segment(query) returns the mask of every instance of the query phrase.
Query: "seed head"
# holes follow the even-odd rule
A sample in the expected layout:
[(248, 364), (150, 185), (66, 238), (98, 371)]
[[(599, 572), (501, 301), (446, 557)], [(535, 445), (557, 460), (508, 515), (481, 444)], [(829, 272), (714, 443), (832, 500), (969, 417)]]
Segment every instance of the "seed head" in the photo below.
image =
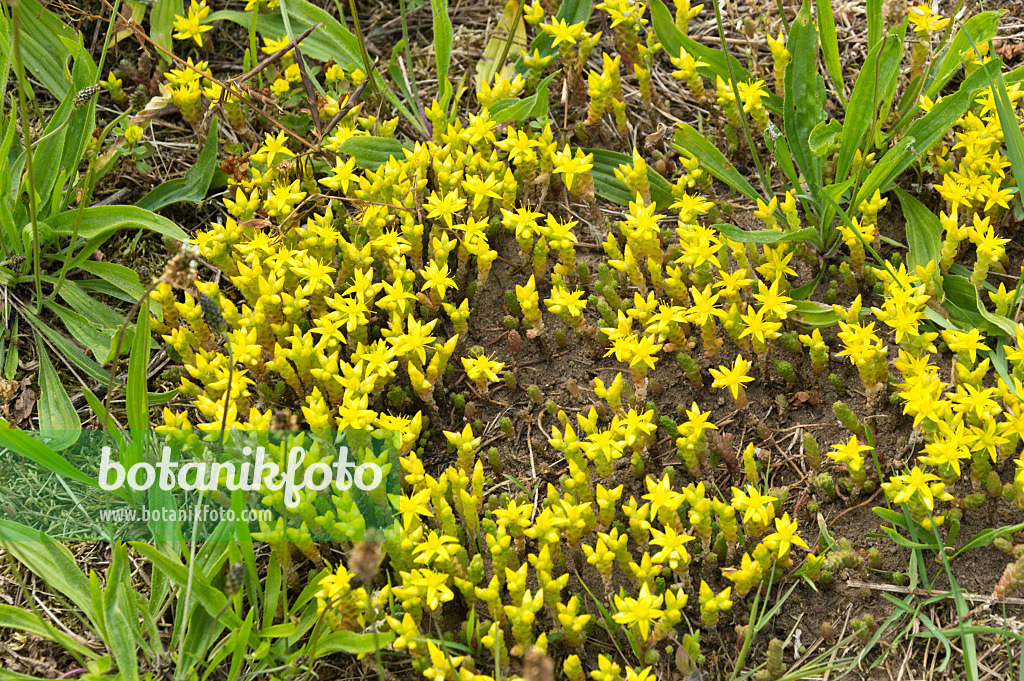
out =
[(241, 590), (244, 580), (245, 570), (243, 562), (236, 562), (230, 566), (226, 573), (223, 592), (228, 596), (232, 596), (236, 594)]
[(73, 104), (75, 108), (80, 108), (88, 104), (95, 94), (103, 88), (99, 85), (92, 85), (78, 91), (73, 99)]
[(364, 540), (355, 544), (349, 558), (349, 569), (365, 584), (370, 584), (376, 575), (382, 557), (381, 542)]
[(206, 294), (199, 292), (197, 298), (201, 308), (204, 319), (211, 329), (218, 330), (224, 328), (225, 322), (219, 306), (215, 300)]

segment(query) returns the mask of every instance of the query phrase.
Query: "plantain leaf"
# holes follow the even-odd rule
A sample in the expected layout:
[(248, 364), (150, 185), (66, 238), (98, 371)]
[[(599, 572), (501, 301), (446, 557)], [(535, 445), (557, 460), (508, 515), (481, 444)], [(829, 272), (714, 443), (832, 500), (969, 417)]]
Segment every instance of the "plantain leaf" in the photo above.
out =
[(138, 679), (138, 665), (136, 649), (136, 629), (131, 623), (137, 619), (137, 609), (130, 580), (130, 569), (126, 548), (122, 543), (113, 548), (113, 558), (106, 575), (106, 587), (102, 597), (104, 623), (107, 635), (104, 640), (110, 649), (117, 664), (119, 675), (127, 680)]
[(79, 568), (72, 553), (66, 546), (40, 531), (6, 519), (0, 519), (0, 544), (10, 556), (15, 558), (52, 588), (60, 592), (82, 611), (90, 621), (95, 622), (98, 617), (93, 605), (88, 580)]
[(966, 56), (972, 54), (971, 39), (978, 46), (986, 44), (996, 35), (1000, 18), (1006, 11), (1004, 10), (982, 12), (971, 17), (959, 28), (946, 50), (934, 79), (924, 93), (930, 98), (934, 98), (957, 71), (963, 63)]
[(35, 337), (39, 360), (39, 377), (40, 399), (38, 406), (39, 427), (41, 431), (48, 431), (52, 438), (49, 446), (57, 452), (75, 443), (81, 432), (82, 426), (81, 421), (45, 349), (43, 340), (37, 333)]
[(718, 149), (693, 128), (686, 123), (678, 123), (673, 141), (668, 145), (680, 152), (697, 159), (711, 174), (751, 200), (764, 199), (735, 168)]
[(23, 631), (58, 643), (67, 650), (86, 657), (90, 657), (95, 654), (90, 649), (54, 628), (48, 627), (46, 623), (34, 613), (19, 607), (4, 604), (0, 604), (0, 629), (7, 628)]
[(825, 89), (824, 82), (817, 70), (818, 34), (813, 23), (809, 1), (805, 0), (791, 26), (787, 48), (793, 56), (785, 71), (784, 129), (792, 157), (814, 195), (822, 183), (823, 164), (821, 159), (812, 152), (809, 145), (809, 139), (811, 132), (817, 124), (824, 120)]
[(836, 119), (820, 122), (812, 129), (808, 138), (808, 144), (811, 151), (815, 156), (824, 157), (829, 151), (842, 131), (842, 124)]
[(956, 551), (951, 557), (951, 559), (971, 549), (990, 545), (995, 539), (1011, 535), (1024, 529), (1024, 523), (996, 528), (987, 528), (982, 530), (975, 535)]
[[(42, 466), (47, 470), (58, 475), (77, 481), (95, 488), (99, 487), (98, 482), (75, 467), (49, 446), (43, 443), (39, 438), (22, 431), (10, 428), (0, 428), (0, 447), (24, 456)], [(0, 538), (4, 537), (0, 532)]]
[(867, 48), (872, 48), (882, 39), (883, 25), (882, 0), (866, 0), (866, 12), (868, 27), (868, 41)]
[[(616, 204), (626, 206), (635, 199), (625, 185), (615, 177), (615, 170), (621, 165), (632, 164), (632, 158), (624, 154), (596, 148), (585, 148), (581, 150), (587, 154), (594, 154), (592, 174), (597, 195)], [(648, 165), (648, 177), (651, 188), (651, 198), (659, 209), (669, 208), (673, 201), (671, 187), (663, 177)]]
[(875, 100), (877, 92), (885, 91), (897, 75), (900, 62), (903, 56), (903, 44), (894, 36), (890, 36), (871, 49), (859, 74), (849, 101), (840, 139), (840, 148), (836, 168), (836, 179), (846, 179), (856, 153), (871, 127), (878, 108)]
[(153, 189), (135, 204), (139, 208), (151, 211), (156, 211), (168, 205), (182, 201), (196, 202), (205, 198), (217, 166), (217, 152), (218, 148), (217, 133), (217, 119), (213, 117), (203, 146), (193, 166), (181, 177), (165, 181)]
[(915, 159), (933, 146), (958, 120), (972, 103), (975, 91), (989, 83), (993, 74), (998, 74), (1002, 60), (995, 59), (980, 67), (962, 82), (957, 92), (938, 101), (926, 115), (916, 120), (910, 125), (901, 141), (891, 147), (873, 169), (859, 191), (852, 205), (857, 206), (864, 200), (873, 195), (876, 189), (883, 189), (906, 169)]
[(175, 584), (182, 589), (187, 589), (190, 583), (193, 601), (203, 608), (211, 618), (220, 614), (220, 622), (232, 629), (240, 628), (242, 621), (232, 608), (223, 608), (227, 601), (222, 591), (211, 586), (205, 574), (200, 570), (190, 570), (175, 556), (166, 554), (153, 545), (142, 542), (133, 542), (129, 544), (160, 570)]
[(69, 29), (55, 14), (35, 0), (20, 0), (21, 43), (26, 73), (36, 80), (60, 102), (66, 99), (71, 87), (71, 78), (67, 66), (72, 54), (67, 45), (79, 43), (82, 37)]
[(316, 657), (340, 652), (349, 654), (360, 655), (373, 653), (389, 645), (395, 637), (393, 632), (383, 632), (362, 634), (350, 631), (337, 631), (326, 635), (320, 639), (315, 648)]
[(840, 64), (837, 35), (832, 4), (831, 0), (815, 0), (816, 5), (821, 48), (827, 69), (838, 97), (845, 107), (846, 101), (843, 95), (844, 84), (842, 76), (842, 69)]
[(183, 5), (183, 0), (155, 0), (150, 16), (150, 37), (159, 45), (173, 52), (173, 42), (172, 38), (173, 24), (176, 14), (184, 14)]
[(1007, 335), (1013, 336), (1017, 326), (1007, 317), (989, 312), (979, 298), (977, 288), (965, 277), (957, 274), (947, 273), (942, 276), (942, 286), (946, 299), (942, 304), (950, 314), (950, 318), (958, 322), (965, 327), (975, 326), (981, 329), (987, 334), (993, 336)]
[[(188, 235), (177, 225), (171, 221), (150, 211), (133, 206), (117, 205), (115, 206), (91, 206), (81, 210), (81, 220), (79, 224), (79, 236), (85, 239), (89, 239), (119, 230), (132, 228), (147, 229), (170, 237), (183, 242), (189, 239)], [(74, 209), (65, 211), (46, 221), (56, 235), (68, 235), (72, 233), (79, 210)]]
[(771, 244), (776, 242), (801, 241), (806, 242), (817, 236), (816, 229), (810, 228), (792, 231), (786, 231), (775, 229), (765, 229), (748, 231), (734, 225), (723, 223), (713, 225), (720, 233), (731, 240), (743, 243)]
[(135, 442), (133, 448), (133, 464), (141, 460), (142, 449), (140, 440), (149, 427), (149, 409), (147, 385), (147, 376), (150, 357), (150, 343), (149, 302), (148, 297), (140, 307), (134, 336), (130, 352), (126, 391), (126, 412), (127, 420)]
[(142, 286), (137, 272), (127, 267), (115, 263), (87, 260), (79, 265), (79, 269), (99, 277), (122, 291), (133, 301), (137, 300), (142, 297), (146, 289)]
[[(676, 26), (672, 15), (662, 0), (651, 0), (652, 24), (659, 41), (671, 57), (678, 57), (683, 48), (697, 60), (706, 64), (696, 69), (700, 75), (713, 81), (718, 77), (727, 82), (730, 78), (729, 61), (733, 71), (740, 82), (749, 82), (757, 79), (735, 57), (725, 54), (722, 50), (704, 46), (681, 32)], [(777, 95), (770, 93), (763, 101), (765, 108), (776, 114), (782, 114), (783, 101)]]
[(446, 110), (452, 94), (452, 86), (448, 76), (450, 66), (453, 41), (453, 30), (448, 11), (448, 0), (430, 0), (433, 25), (433, 34), (436, 69), (436, 76), (440, 85), (440, 91), (438, 97), (438, 103), (442, 109)]
[(393, 157), (400, 159), (404, 158), (402, 144), (395, 139), (369, 136), (351, 137), (341, 145), (340, 151), (349, 154), (355, 158), (356, 164), (363, 168), (375, 170)]
[(906, 233), (909, 250), (907, 257), (908, 270), (912, 273), (916, 272), (917, 267), (926, 267), (930, 261), (938, 261), (940, 256), (942, 227), (938, 218), (922, 203), (908, 193), (897, 187), (895, 191), (901, 203), (906, 223)]

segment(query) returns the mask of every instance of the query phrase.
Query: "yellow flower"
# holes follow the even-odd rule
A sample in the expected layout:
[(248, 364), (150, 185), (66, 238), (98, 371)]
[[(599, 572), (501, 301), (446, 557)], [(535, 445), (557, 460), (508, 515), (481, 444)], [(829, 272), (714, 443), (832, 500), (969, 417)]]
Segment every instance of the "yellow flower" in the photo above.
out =
[(780, 560), (788, 554), (791, 545), (797, 545), (807, 549), (809, 548), (805, 541), (796, 533), (798, 528), (796, 520), (791, 521), (787, 513), (781, 518), (776, 518), (775, 521), (776, 532), (769, 535), (764, 539), (764, 544), (774, 551)]
[(563, 19), (555, 19), (549, 24), (544, 24), (540, 27), (542, 31), (553, 38), (552, 46), (557, 47), (563, 43), (570, 45), (575, 45), (583, 32), (585, 21), (570, 25)]
[(846, 464), (847, 468), (851, 473), (859, 471), (863, 468), (864, 460), (861, 453), (871, 451), (871, 447), (860, 443), (854, 435), (847, 442), (833, 445), (833, 451), (828, 452), (827, 456), (837, 462)]
[(734, 400), (739, 400), (739, 395), (744, 383), (753, 381), (753, 378), (747, 375), (751, 366), (749, 362), (742, 357), (742, 355), (736, 355), (732, 369), (724, 365), (709, 370), (714, 378), (713, 387), (718, 388), (728, 388)]
[(124, 136), (127, 143), (133, 145), (139, 142), (143, 134), (143, 131), (141, 127), (137, 125), (131, 125), (124, 129)]
[(461, 358), (462, 364), (467, 373), (468, 377), (483, 389), (488, 382), (498, 381), (499, 377), (498, 373), (505, 365), (501, 362), (493, 361), (482, 353), (474, 358)]
[(265, 133), (265, 140), (263, 145), (251, 156), (251, 160), (268, 165), (273, 165), (278, 156), (294, 156), (294, 152), (288, 149), (285, 145), (288, 139), (286, 134), (282, 129), (277, 136), (273, 136), (269, 133)]
[(173, 37), (180, 40), (194, 39), (197, 45), (202, 47), (202, 34), (213, 29), (212, 25), (204, 25), (203, 21), (209, 15), (210, 9), (204, 0), (198, 3), (194, 0), (192, 1), (186, 16), (176, 14), (173, 26), (177, 31)]
[(615, 596), (614, 601), (618, 611), (613, 615), (613, 619), (619, 624), (636, 624), (644, 641), (648, 640), (650, 625), (659, 619), (663, 611), (659, 609), (663, 602), (663, 595), (654, 596), (650, 593), (647, 583), (644, 583), (637, 598)]

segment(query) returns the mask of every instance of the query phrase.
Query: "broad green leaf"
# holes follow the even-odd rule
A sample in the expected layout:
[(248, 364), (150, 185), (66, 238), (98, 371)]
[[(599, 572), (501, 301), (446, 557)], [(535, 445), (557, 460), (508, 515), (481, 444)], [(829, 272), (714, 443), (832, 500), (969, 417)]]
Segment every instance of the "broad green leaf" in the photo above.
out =
[[(812, 327), (829, 327), (838, 323), (839, 319), (830, 306), (825, 304), (806, 300), (795, 300), (791, 303), (796, 306), (795, 312), (799, 317), (800, 322)], [(861, 316), (868, 314), (869, 310), (861, 310)]]
[(529, 97), (504, 99), (493, 103), (488, 109), (490, 119), (497, 121), (520, 121), (530, 118), (542, 117), (547, 115), (549, 102), (549, 83), (556, 74), (550, 74), (538, 84), (536, 92)]
[(39, 435), (34, 436), (19, 430), (8, 428), (0, 428), (0, 447), (24, 456), (42, 466), (47, 470), (58, 475), (77, 481), (95, 488), (99, 487), (98, 482), (70, 463), (40, 439)]
[(134, 205), (139, 208), (151, 211), (156, 211), (168, 205), (182, 201), (196, 202), (205, 198), (217, 166), (218, 139), (217, 134), (217, 119), (213, 117), (204, 144), (193, 166), (181, 177), (165, 181), (156, 187)]
[(972, 38), (976, 45), (981, 46), (988, 43), (996, 34), (1000, 17), (1006, 12), (1004, 10), (982, 12), (971, 17), (959, 28), (946, 50), (934, 79), (927, 89), (925, 94), (930, 98), (934, 98), (962, 65), (967, 55), (974, 53), (971, 43)]
[[(632, 164), (632, 158), (624, 154), (596, 148), (585, 148), (581, 150), (587, 154), (594, 154), (592, 174), (596, 193), (603, 198), (626, 207), (629, 202), (635, 200), (625, 185), (615, 177), (614, 171), (621, 165)], [(660, 210), (668, 208), (673, 201), (670, 184), (656, 171), (648, 165), (648, 177), (651, 188), (651, 198)]]
[(183, 0), (155, 0), (150, 15), (150, 37), (159, 45), (172, 52), (174, 47), (172, 37), (175, 14), (184, 15)]
[(86, 657), (90, 657), (94, 655), (92, 650), (53, 627), (49, 627), (34, 613), (23, 608), (5, 604), (0, 604), (0, 629), (8, 628), (23, 631), (58, 643), (65, 649)]
[(41, 431), (60, 432), (61, 437), (52, 441), (50, 445), (56, 452), (76, 442), (82, 427), (81, 421), (46, 351), (42, 338), (36, 333), (36, 343), (39, 356), (39, 377), (40, 399), (38, 406), (39, 427)]
[(822, 183), (822, 160), (811, 152), (808, 141), (811, 132), (818, 123), (824, 120), (825, 89), (824, 82), (817, 70), (818, 34), (813, 23), (809, 1), (805, 0), (804, 4), (791, 25), (787, 48), (793, 56), (785, 71), (784, 129), (792, 157), (814, 195)]
[(880, 42), (871, 49), (859, 74), (849, 101), (840, 139), (840, 149), (837, 161), (836, 179), (845, 179), (848, 174), (857, 150), (870, 129), (877, 110), (876, 96), (878, 91), (884, 91), (888, 85), (896, 76), (903, 53), (903, 43), (895, 36), (889, 36), (884, 42)]
[(916, 272), (917, 267), (925, 267), (930, 262), (939, 260), (941, 248), (942, 227), (938, 217), (930, 210), (914, 197), (897, 187), (895, 191), (901, 203), (906, 221), (906, 233), (909, 250), (907, 257), (908, 270), (912, 274)]
[[(149, 429), (149, 412), (147, 378), (150, 355), (149, 299), (140, 307), (130, 354), (126, 391), (126, 414), (130, 430), (139, 438)], [(136, 448), (141, 454), (141, 447)]]
[(895, 526), (905, 529), (909, 529), (904, 515), (883, 507), (873, 507), (872, 510), (883, 519), (891, 523)]
[(821, 157), (825, 156), (841, 133), (842, 129), (842, 124), (836, 119), (820, 122), (812, 129), (808, 138), (808, 144), (811, 151), (815, 156)]
[(340, 151), (349, 154), (355, 158), (357, 165), (366, 169), (375, 170), (393, 157), (397, 160), (404, 159), (403, 148), (400, 142), (392, 138), (388, 138), (368, 136), (358, 136), (347, 139), (340, 147)]
[[(41, 320), (26, 308), (22, 308), (21, 312), (29, 321), (35, 331), (45, 336), (53, 345), (63, 359), (73, 363), (95, 381), (105, 383), (109, 374), (102, 367), (62, 334)], [(17, 359), (17, 353), (13, 352), (8, 355), (8, 359), (12, 358)]]
[(446, 109), (452, 93), (452, 86), (448, 78), (453, 42), (453, 30), (451, 21), (449, 17), (447, 0), (430, 0), (433, 26), (433, 35), (436, 69), (436, 74), (440, 87), (438, 102), (442, 109)]
[(723, 223), (713, 225), (721, 234), (734, 241), (745, 243), (771, 244), (778, 242), (798, 241), (803, 242), (809, 241), (818, 235), (815, 229), (809, 228), (793, 231), (786, 231), (775, 229), (765, 229), (748, 231), (734, 225)]
[(55, 14), (35, 0), (20, 0), (21, 41), (26, 72), (52, 94), (56, 100), (63, 101), (70, 91), (71, 79), (67, 66), (72, 54), (62, 39), (75, 43), (81, 38), (60, 21)]
[[(61, 172), (61, 164), (65, 138), (68, 132), (67, 123), (74, 112), (71, 97), (64, 100), (53, 114), (43, 133), (39, 135), (33, 148), (34, 153), (33, 157), (35, 190), (41, 199), (39, 209), (41, 219), (49, 215), (46, 209), (49, 204), (49, 198), (54, 190)], [(28, 192), (27, 181), (23, 181), (22, 192)]]
[(1021, 133), (1014, 107), (1009, 98), (1007, 88), (1001, 72), (997, 70), (995, 74), (995, 79), (990, 81), (994, 96), (997, 113), (1003, 133), (1006, 154), (1010, 160), (1014, 177), (1019, 188), (1024, 180), (1024, 134)]
[(133, 591), (130, 581), (130, 569), (126, 548), (122, 543), (113, 548), (113, 558), (106, 575), (106, 588), (103, 595), (104, 622), (107, 636), (105, 640), (117, 663), (119, 675), (127, 679), (138, 679), (138, 666), (136, 650), (136, 633), (133, 624), (137, 619), (137, 608), (132, 597)]
[(951, 559), (971, 549), (990, 545), (995, 539), (1011, 535), (1024, 529), (1024, 523), (996, 528), (987, 528), (979, 532), (969, 540), (954, 553)]
[(820, 43), (826, 67), (840, 101), (845, 105), (846, 101), (843, 92), (844, 86), (840, 62), (836, 29), (832, 4), (831, 0), (815, 0), (817, 12), (818, 26), (820, 33)]
[(678, 123), (676, 129), (673, 141), (668, 144), (678, 151), (696, 159), (714, 176), (751, 200), (764, 199), (735, 168), (718, 149), (693, 128), (686, 123)]
[(315, 645), (315, 657), (320, 657), (338, 652), (356, 655), (369, 654), (388, 646), (395, 638), (393, 632), (383, 632), (362, 634), (349, 631), (338, 631), (324, 635)]
[(957, 92), (938, 101), (927, 114), (912, 123), (901, 140), (890, 148), (876, 165), (865, 181), (852, 205), (857, 205), (874, 194), (875, 189), (885, 190), (886, 185), (898, 176), (920, 155), (926, 153), (956, 122), (972, 103), (975, 92), (989, 82), (993, 73), (998, 73), (1002, 61), (997, 59), (980, 67), (962, 82)]
[(866, 15), (868, 26), (868, 39), (867, 48), (872, 48), (882, 39), (883, 27), (883, 23), (882, 0), (866, 0)]
[(65, 596), (84, 613), (89, 620), (96, 621), (96, 612), (93, 606), (88, 581), (78, 566), (72, 553), (66, 546), (40, 531), (6, 519), (0, 519), (0, 544), (8, 554), (14, 557), (51, 587)]
[[(503, 53), (507, 41), (511, 39), (508, 56), (519, 56), (527, 43), (526, 22), (520, 17), (516, 25), (516, 19), (518, 15), (521, 1), (526, 0), (507, 0), (497, 24), (492, 30), (491, 36), (488, 41), (481, 56), (476, 65), (474, 83), (477, 92), (483, 83), (490, 83), (494, 76), (503, 65), (496, 63)], [(515, 24), (515, 31), (513, 35), (513, 24)]]
[(1007, 317), (989, 312), (979, 299), (977, 290), (967, 278), (956, 274), (947, 273), (942, 276), (942, 287), (946, 297), (943, 305), (950, 314), (950, 318), (963, 324), (980, 328), (990, 335), (995, 336), (1003, 335), (1014, 336), (1016, 325)]
[(152, 545), (142, 542), (131, 542), (131, 546), (165, 574), (169, 579), (183, 590), (187, 588), (191, 580), (193, 602), (198, 603), (212, 618), (221, 612), (220, 621), (231, 629), (240, 627), (241, 620), (232, 608), (223, 609), (227, 599), (222, 591), (211, 586), (205, 574), (200, 570), (190, 570), (175, 556), (168, 555)]
[[(718, 76), (727, 82), (730, 78), (729, 61), (739, 82), (750, 82), (757, 79), (734, 56), (725, 54), (722, 50), (708, 47), (683, 34), (675, 25), (673, 16), (662, 0), (651, 0), (652, 22), (656, 35), (668, 54), (673, 57), (678, 57), (683, 48), (696, 59), (708, 65), (698, 67), (698, 74), (714, 82)], [(763, 100), (764, 107), (775, 114), (782, 114), (783, 100), (773, 93), (769, 93)]]
[(934, 543), (929, 543), (915, 542), (907, 539), (898, 533), (895, 529), (885, 526), (881, 526), (880, 529), (891, 538), (893, 542), (902, 547), (912, 549), (925, 549), (936, 550), (940, 547)]
[(142, 297), (146, 289), (142, 286), (137, 271), (116, 263), (87, 260), (80, 265), (79, 269), (99, 277), (113, 285), (125, 293), (133, 300), (137, 300)]
[[(92, 206), (81, 210), (81, 220), (79, 226), (79, 236), (88, 239), (118, 230), (135, 228), (146, 229), (162, 234), (183, 242), (189, 239), (188, 235), (177, 225), (168, 219), (146, 210), (133, 206), (118, 205), (114, 206)], [(70, 235), (74, 227), (78, 209), (73, 209), (62, 212), (46, 222), (56, 235)]]
[(45, 307), (58, 316), (67, 329), (71, 336), (87, 347), (99, 361), (104, 363), (110, 359), (112, 331), (107, 327), (93, 318), (88, 318), (72, 310), (47, 300), (43, 302)]

